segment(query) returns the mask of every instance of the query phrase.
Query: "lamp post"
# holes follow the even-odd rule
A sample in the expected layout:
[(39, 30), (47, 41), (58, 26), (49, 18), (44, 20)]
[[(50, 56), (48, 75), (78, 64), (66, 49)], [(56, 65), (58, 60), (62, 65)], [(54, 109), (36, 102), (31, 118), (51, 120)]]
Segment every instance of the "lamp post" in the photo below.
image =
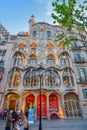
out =
[(37, 67), (38, 73), (39, 78), (40, 76), (40, 111), (39, 124), (39, 130), (42, 130), (42, 103), (41, 98), (42, 100), (42, 94), (41, 96), (42, 92), (42, 86), (41, 88), (42, 82), (41, 82), (43, 75), (43, 73), (44, 69), (42, 65), (40, 65), (38, 69)]

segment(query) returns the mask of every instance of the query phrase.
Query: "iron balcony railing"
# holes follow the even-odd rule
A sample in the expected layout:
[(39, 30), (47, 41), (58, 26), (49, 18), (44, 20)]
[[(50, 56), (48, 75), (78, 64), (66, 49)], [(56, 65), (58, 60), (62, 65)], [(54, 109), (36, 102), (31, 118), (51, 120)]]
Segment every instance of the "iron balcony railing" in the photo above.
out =
[(74, 62), (77, 63), (82, 63), (86, 62), (86, 59), (85, 58), (81, 58), (77, 59), (75, 57)]
[(71, 49), (76, 50), (80, 49), (82, 48), (78, 45), (76, 46), (72, 46)]
[(87, 77), (82, 77), (78, 79), (77, 82), (80, 83), (87, 83)]

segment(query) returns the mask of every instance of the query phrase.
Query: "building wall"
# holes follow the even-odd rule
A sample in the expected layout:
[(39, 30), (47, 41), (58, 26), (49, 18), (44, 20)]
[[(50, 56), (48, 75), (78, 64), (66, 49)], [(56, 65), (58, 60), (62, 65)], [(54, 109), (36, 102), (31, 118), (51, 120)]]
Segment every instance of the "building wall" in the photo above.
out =
[[(84, 116), (85, 117), (87, 116), (86, 103), (86, 98), (85, 100), (82, 91), (82, 89), (87, 87), (86, 72), (87, 67), (86, 58), (86, 47), (84, 47), (85, 41), (82, 39), (83, 37), (79, 35), (74, 31), (76, 27), (74, 27), (72, 32), (66, 32), (62, 27), (58, 26), (51, 25), (47, 23), (41, 22), (35, 22), (34, 18), (29, 19), (29, 28), (30, 28), (29, 32), (25, 33), (21, 33), (17, 34), (15, 41), (15, 44), (13, 54), (11, 58), (12, 60), (9, 70), (8, 81), (6, 85), (6, 89), (5, 94), (3, 105), (3, 109), (17, 109), (22, 108), (23, 111), (25, 111), (26, 107), (34, 107), (35, 109), (35, 118), (37, 119), (39, 116), (39, 111), (40, 105), (39, 107), (40, 99), (40, 84), (41, 82), (42, 100), (42, 117), (45, 118), (49, 119), (54, 118), (75, 118)], [(63, 38), (65, 39), (68, 35), (72, 36), (73, 41), (70, 48), (64, 48), (63, 44), (61, 40)], [(40, 63), (44, 66), (44, 71), (43, 76), (40, 83), (40, 78), (39, 78), (37, 69)], [(83, 47), (78, 47), (81, 46)]]
[(0, 77), (1, 75), (0, 84), (0, 98), (1, 96), (0, 101), (0, 107), (1, 109), (3, 105), (4, 97), (3, 99), (6, 89), (6, 85), (8, 81), (8, 75), (10, 67), (12, 56), (13, 54), (12, 53), (14, 45), (11, 43), (7, 43), (6, 41), (5, 45), (0, 45), (0, 51), (6, 51), (5, 55), (4, 56), (0, 56), (0, 62), (4, 62), (3, 66), (0, 66), (0, 68), (1, 72), (3, 68), (3, 73), (1, 73), (1, 74)]

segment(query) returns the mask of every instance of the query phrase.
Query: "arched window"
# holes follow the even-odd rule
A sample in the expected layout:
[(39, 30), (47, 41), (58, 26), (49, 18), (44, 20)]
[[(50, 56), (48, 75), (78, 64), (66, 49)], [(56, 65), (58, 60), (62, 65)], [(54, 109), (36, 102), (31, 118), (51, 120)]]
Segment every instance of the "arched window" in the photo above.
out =
[(47, 71), (46, 69), (45, 75), (46, 79), (45, 80), (47, 86), (52, 87), (57, 87), (55, 86), (59, 87), (60, 85), (60, 79), (59, 75), (57, 71), (53, 69), (48, 69)]
[(46, 62), (48, 65), (52, 65), (51, 66), (55, 64), (55, 56), (52, 54), (48, 54), (47, 57)]
[(23, 83), (24, 87), (34, 87), (38, 85), (38, 81), (37, 70), (33, 69), (32, 71), (31, 69), (29, 70), (25, 73), (23, 80)]
[(9, 77), (9, 86), (11, 87), (18, 86), (20, 84), (21, 76), (20, 72), (18, 68), (13, 68), (15, 69), (11, 70)]
[(51, 31), (47, 31), (47, 33), (46, 31), (47, 37), (51, 37)]
[(70, 68), (66, 68), (63, 73), (63, 80), (64, 86), (69, 87), (73, 87), (74, 85), (74, 79), (72, 70)]
[(33, 37), (36, 37), (37, 35), (37, 31), (34, 30), (32, 33)]
[(80, 82), (84, 82), (87, 81), (87, 68), (77, 68), (79, 78)]
[(69, 60), (69, 56), (65, 53), (64, 53), (60, 55), (60, 66), (61, 68), (68, 67), (70, 64)]
[(18, 52), (18, 53), (15, 54), (14, 59), (13, 66), (16, 66), (21, 67), (23, 64), (23, 54)]
[(29, 66), (30, 65), (34, 65), (37, 64), (37, 55), (35, 54), (30, 54), (28, 61)]

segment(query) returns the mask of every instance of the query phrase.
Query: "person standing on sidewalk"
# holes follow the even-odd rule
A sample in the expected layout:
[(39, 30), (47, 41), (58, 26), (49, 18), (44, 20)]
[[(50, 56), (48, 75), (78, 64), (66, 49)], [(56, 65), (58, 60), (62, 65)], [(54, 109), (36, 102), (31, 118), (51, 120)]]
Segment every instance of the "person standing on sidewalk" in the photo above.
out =
[(7, 116), (6, 123), (5, 130), (11, 130), (12, 122), (12, 113), (10, 111)]
[(2, 118), (2, 112), (0, 108), (0, 121)]

